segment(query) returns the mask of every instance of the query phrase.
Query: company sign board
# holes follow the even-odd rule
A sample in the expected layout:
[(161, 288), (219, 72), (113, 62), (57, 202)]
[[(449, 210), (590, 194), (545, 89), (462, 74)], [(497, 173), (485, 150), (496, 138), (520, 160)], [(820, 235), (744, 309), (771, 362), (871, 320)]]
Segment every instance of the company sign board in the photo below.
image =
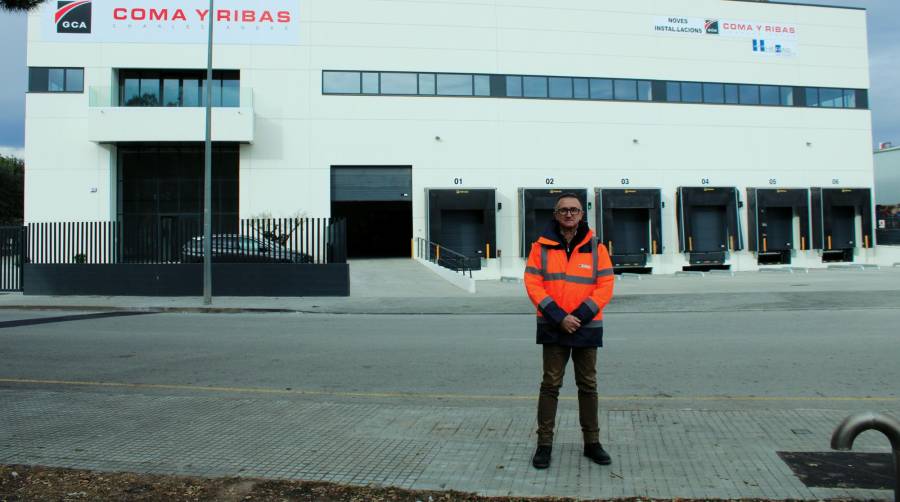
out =
[[(46, 42), (125, 43), (149, 43), (206, 44), (208, 38), (207, 29), (210, 15), (209, 0), (48, 0), (41, 8), (42, 25), (41, 38)], [(297, 45), (301, 43), (299, 0), (267, 0), (263, 2), (249, 2), (245, 0), (216, 0), (213, 14), (215, 43), (221, 44), (266, 45)]]
[(712, 18), (697, 18), (676, 16), (662, 17), (653, 18), (652, 32), (656, 34), (667, 34), (679, 36), (690, 36), (714, 41), (720, 38), (742, 39), (746, 41), (745, 49), (758, 55), (781, 56), (795, 56), (798, 52), (799, 29), (797, 25), (781, 23), (762, 22)]

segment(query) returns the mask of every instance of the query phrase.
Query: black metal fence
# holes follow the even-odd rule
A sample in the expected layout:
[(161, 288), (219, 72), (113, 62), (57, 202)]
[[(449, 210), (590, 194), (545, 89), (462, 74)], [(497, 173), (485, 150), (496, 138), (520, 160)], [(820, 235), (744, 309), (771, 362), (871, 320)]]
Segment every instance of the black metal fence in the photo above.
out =
[(21, 291), (23, 283), (23, 268), (26, 233), (26, 228), (22, 226), (15, 226), (13, 227), (0, 227), (0, 291), (8, 292), (15, 291)]
[[(169, 264), (202, 262), (204, 256), (203, 229), (196, 219), (168, 219), (164, 217), (150, 220), (133, 220), (122, 222), (58, 222), (29, 224), (26, 254), (32, 264)], [(231, 226), (232, 231), (212, 234), (212, 261), (219, 263), (298, 263), (313, 264), (346, 263), (347, 253), (346, 221), (321, 218), (282, 218), (278, 219), (244, 219)]]
[(900, 204), (895, 205), (879, 205), (876, 207), (877, 211), (877, 227), (876, 234), (877, 244), (882, 245), (900, 245)]

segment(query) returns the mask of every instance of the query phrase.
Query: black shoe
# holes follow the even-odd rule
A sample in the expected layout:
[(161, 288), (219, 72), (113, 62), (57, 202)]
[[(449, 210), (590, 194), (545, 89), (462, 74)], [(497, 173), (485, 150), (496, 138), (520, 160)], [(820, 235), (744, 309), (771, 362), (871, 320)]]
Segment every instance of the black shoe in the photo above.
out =
[(532, 460), (533, 466), (537, 469), (545, 469), (549, 467), (551, 459), (552, 446), (545, 446), (539, 445), (537, 448)]
[(607, 465), (611, 464), (611, 458), (606, 451), (605, 451), (600, 443), (593, 443), (584, 445), (584, 456), (589, 458), (599, 465)]

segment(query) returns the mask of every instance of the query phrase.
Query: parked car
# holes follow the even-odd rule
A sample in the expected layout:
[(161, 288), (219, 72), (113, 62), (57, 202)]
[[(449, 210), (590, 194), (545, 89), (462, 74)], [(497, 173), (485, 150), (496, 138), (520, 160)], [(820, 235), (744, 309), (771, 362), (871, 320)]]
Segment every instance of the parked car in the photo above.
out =
[[(288, 249), (282, 245), (266, 239), (242, 235), (228, 234), (213, 234), (212, 239), (212, 261), (218, 263), (244, 263), (248, 262), (263, 263), (314, 263), (313, 257), (304, 253), (299, 253)], [(198, 236), (193, 238), (182, 247), (182, 263), (197, 263), (203, 261), (203, 236)]]

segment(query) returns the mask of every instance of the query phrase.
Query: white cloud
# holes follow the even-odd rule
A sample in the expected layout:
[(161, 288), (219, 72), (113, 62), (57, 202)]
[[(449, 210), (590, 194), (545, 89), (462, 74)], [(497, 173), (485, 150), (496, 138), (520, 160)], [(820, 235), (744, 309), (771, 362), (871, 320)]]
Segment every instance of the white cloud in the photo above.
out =
[(23, 160), (25, 156), (25, 152), (24, 148), (3, 146), (0, 146), (0, 155), (11, 157), (15, 157)]

